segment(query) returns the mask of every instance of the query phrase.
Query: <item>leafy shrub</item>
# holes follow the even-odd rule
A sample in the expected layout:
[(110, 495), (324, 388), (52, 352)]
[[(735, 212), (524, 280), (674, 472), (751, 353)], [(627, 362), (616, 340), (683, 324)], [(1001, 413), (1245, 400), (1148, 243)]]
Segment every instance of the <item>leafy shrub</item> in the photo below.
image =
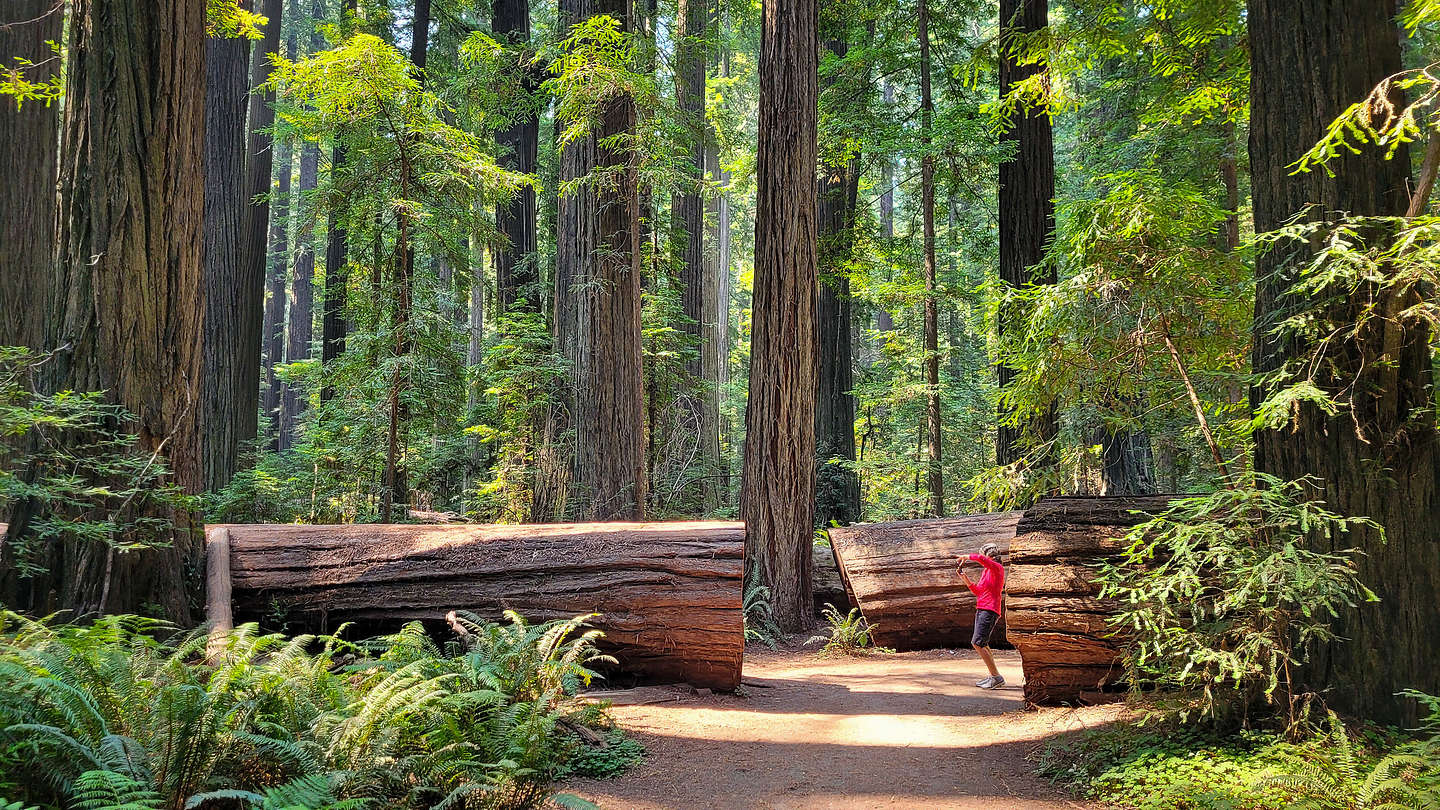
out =
[[(550, 782), (579, 751), (572, 727), (604, 724), (603, 712), (575, 707), (569, 696), (596, 675), (589, 667), (605, 658), (594, 649), (595, 631), (577, 632), (588, 616), (531, 626), (512, 613), (506, 626), (460, 618), (467, 633), (447, 656), (414, 624), (391, 636), (356, 643), (334, 636), (261, 635), (253, 624), (239, 627), (207, 658), (204, 632), (178, 632), (158, 620), (110, 615), (87, 625), (53, 624), (0, 612), (0, 760), (8, 766), (4, 786), (12, 797), (49, 806), (197, 807), (213, 800), (255, 808), (535, 808), (551, 797)], [(572, 796), (566, 806), (585, 806)]]
[(863, 617), (858, 608), (852, 608), (848, 614), (842, 615), (834, 605), (827, 603), (822, 610), (822, 614), (829, 626), (828, 635), (816, 635), (807, 640), (806, 645), (825, 642), (819, 653), (823, 656), (834, 655), (861, 655), (894, 652), (888, 648), (876, 646), (871, 636), (872, 628)]
[(1125, 539), (1129, 546), (1118, 562), (1101, 566), (1102, 597), (1117, 599), (1122, 606), (1111, 623), (1127, 641), (1124, 661), (1131, 686), (1149, 683), (1176, 692), (1203, 715), (1219, 720), (1234, 712), (1247, 713), (1258, 704), (1278, 710), (1297, 734), (1314, 696), (1301, 693), (1291, 671), (1305, 661), (1309, 646), (1335, 639), (1330, 623), (1340, 610), (1377, 597), (1356, 578), (1355, 551), (1317, 552), (1307, 538), (1321, 536), (1333, 542), (1356, 526), (1375, 526), (1367, 519), (1343, 517), (1304, 497), (1304, 482), (1286, 482), (1257, 473), (1252, 484), (1174, 501), (1168, 511), (1132, 530)]

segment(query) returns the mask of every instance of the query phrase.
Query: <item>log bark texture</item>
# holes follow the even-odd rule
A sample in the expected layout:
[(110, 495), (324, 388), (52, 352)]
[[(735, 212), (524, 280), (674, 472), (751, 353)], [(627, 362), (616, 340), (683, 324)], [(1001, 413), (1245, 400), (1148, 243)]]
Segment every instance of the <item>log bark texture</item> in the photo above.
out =
[(693, 522), (548, 525), (229, 525), (208, 527), (227, 529), (235, 621), (253, 621), (281, 609), (289, 622), (314, 630), (332, 629), (343, 621), (381, 622), (441, 621), (449, 610), (468, 610), (496, 620), (509, 608), (536, 622), (598, 612), (594, 625), (606, 633), (601, 646), (618, 658), (622, 671), (661, 681), (684, 681), (699, 687), (729, 690), (739, 686), (743, 651), (742, 587), (744, 530), (740, 523)]
[[(975, 598), (956, 574), (956, 558), (978, 551), (985, 543), (995, 542), (1004, 552), (1014, 537), (1022, 512), (1010, 512), (832, 528), (829, 533), (843, 582), (872, 628), (872, 635), (878, 644), (903, 650), (969, 645), (974, 622)], [(991, 642), (1005, 642), (1005, 625), (1002, 619)]]
[(1124, 550), (1123, 536), (1150, 514), (1164, 510), (1174, 495), (1122, 497), (1061, 497), (1044, 499), (1023, 514), (1009, 548), (1006, 608), (1009, 641), (1021, 652), (1027, 704), (1042, 705), (1077, 701), (1082, 691), (1094, 691), (1117, 682), (1121, 676), (1120, 641), (1113, 637), (1106, 621), (1115, 608), (1111, 602), (1098, 598), (1099, 588), (1094, 579), (1096, 564)]

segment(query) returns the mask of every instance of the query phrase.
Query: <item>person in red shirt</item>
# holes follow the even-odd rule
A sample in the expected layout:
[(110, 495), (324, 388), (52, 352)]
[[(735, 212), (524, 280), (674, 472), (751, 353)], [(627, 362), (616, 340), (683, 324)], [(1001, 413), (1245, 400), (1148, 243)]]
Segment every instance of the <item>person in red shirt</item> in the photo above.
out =
[[(998, 546), (988, 542), (979, 553), (957, 559), (957, 570), (966, 585), (976, 597), (976, 609), (972, 639), (972, 646), (981, 657), (991, 675), (975, 684), (982, 689), (994, 689), (1004, 685), (1005, 681), (996, 668), (989, 646), (990, 636), (999, 617), (1002, 606), (1005, 572)], [(977, 563), (985, 569), (978, 583), (972, 581), (965, 572), (964, 567), (967, 561)]]

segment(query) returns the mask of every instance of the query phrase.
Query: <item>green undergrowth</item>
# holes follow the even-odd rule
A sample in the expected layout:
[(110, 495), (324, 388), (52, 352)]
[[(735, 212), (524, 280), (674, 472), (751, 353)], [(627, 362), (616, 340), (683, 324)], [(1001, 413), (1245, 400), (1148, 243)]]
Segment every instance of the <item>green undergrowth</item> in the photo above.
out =
[(1316, 810), (1440, 810), (1440, 737), (1434, 732), (1434, 716), (1420, 737), (1390, 729), (1352, 730), (1332, 715), (1327, 728), (1292, 742), (1279, 732), (1252, 730), (1223, 734), (1190, 726), (1119, 724), (1053, 740), (1041, 750), (1037, 772), (1091, 800), (1134, 810), (1282, 810), (1286, 808), (1312, 808)]
[(576, 692), (597, 677), (593, 667), (606, 660), (593, 645), (599, 634), (585, 626), (589, 616), (531, 626), (515, 613), (502, 625), (460, 615), (460, 639), (439, 647), (417, 622), (390, 636), (354, 641), (337, 635), (289, 637), (242, 625), (216, 644), (201, 630), (184, 631), (141, 616), (108, 616), (83, 625), (38, 621), (0, 610), (0, 807), (95, 810), (389, 810), (524, 810), (551, 805), (584, 809), (593, 805), (551, 787), (568, 775), (613, 776), (638, 762), (644, 751), (611, 723), (604, 708), (574, 700)]
[(647, 753), (642, 744), (618, 728), (610, 728), (602, 733), (603, 745), (578, 745), (557, 774), (557, 779), (569, 776), (608, 779), (621, 775), (643, 761)]

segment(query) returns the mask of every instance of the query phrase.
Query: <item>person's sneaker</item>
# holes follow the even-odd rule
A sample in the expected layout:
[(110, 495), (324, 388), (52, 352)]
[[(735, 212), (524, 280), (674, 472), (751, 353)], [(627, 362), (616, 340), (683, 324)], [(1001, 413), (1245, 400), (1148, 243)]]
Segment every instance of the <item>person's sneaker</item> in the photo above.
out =
[(992, 690), (1005, 685), (1005, 681), (1003, 676), (995, 676), (986, 679), (986, 684), (981, 687), (988, 690)]
[(995, 677), (991, 676), (976, 682), (975, 686), (982, 689), (990, 689), (994, 687)]

